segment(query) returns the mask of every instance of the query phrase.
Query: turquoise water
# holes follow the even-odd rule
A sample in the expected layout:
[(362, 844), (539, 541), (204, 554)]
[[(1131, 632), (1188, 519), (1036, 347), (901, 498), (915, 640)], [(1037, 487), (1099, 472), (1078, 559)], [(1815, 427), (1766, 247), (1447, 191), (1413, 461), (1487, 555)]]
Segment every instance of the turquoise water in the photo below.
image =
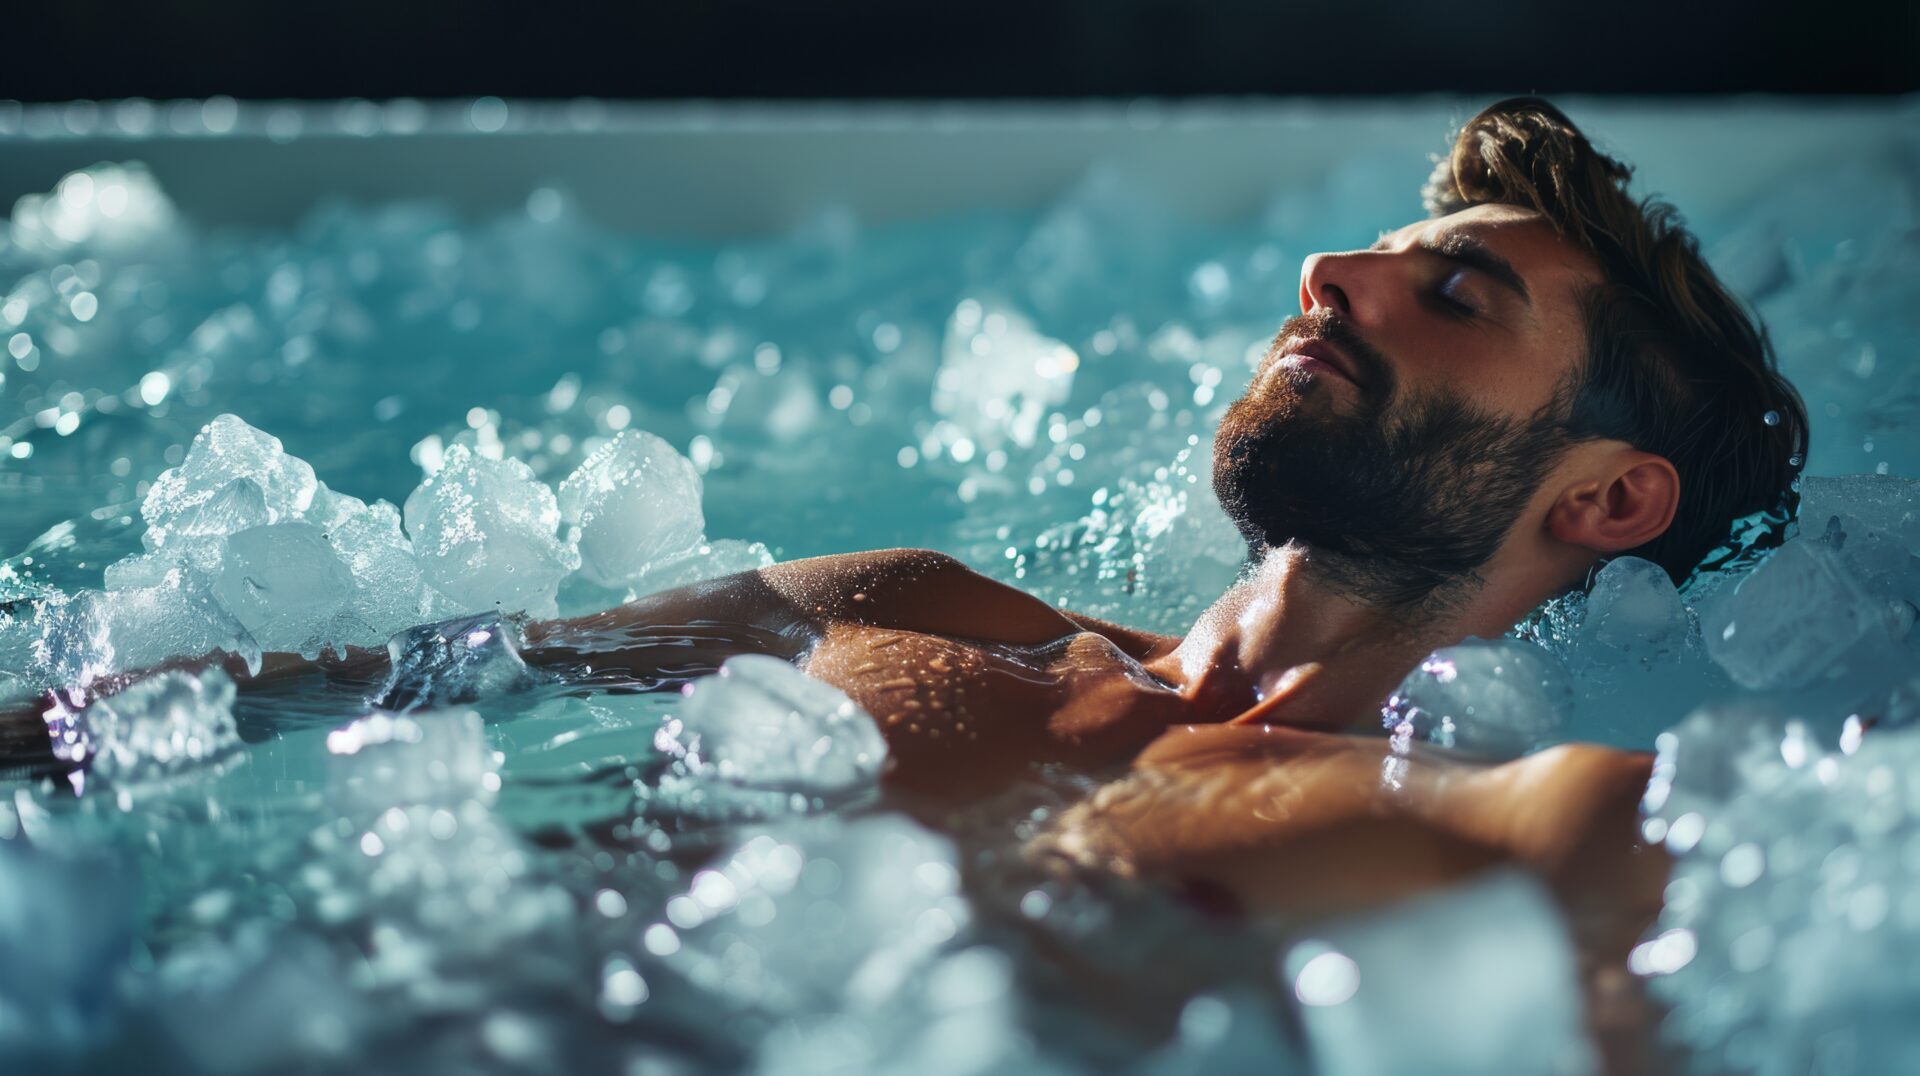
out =
[[(1413, 998), (1431, 1027), (1486, 1026), (1460, 1057), (1578, 1058), (1558, 925), (1537, 890), (1508, 878), (1388, 917), (1303, 933), (1285, 924), (1222, 925), (1150, 886), (1046, 877), (1017, 854), (1092, 778), (1049, 770), (960, 815), (912, 820), (855, 776), (792, 800), (714, 785), (656, 734), (695, 705), (678, 696), (506, 691), (399, 722), (368, 716), (367, 693), (297, 684), (225, 705), (217, 682), (191, 682), (173, 703), (187, 752), (137, 741), (92, 783), (11, 781), (0, 809), (0, 1045), (45, 1066), (196, 1071), (622, 1068), (635, 1073), (725, 1070), (1181, 1071), (1260, 1058), (1280, 1072), (1364, 1064), (1367, 1021)], [(824, 212), (788, 233), (723, 244), (656, 241), (599, 227), (556, 186), (531, 189), (520, 211), (476, 220), (434, 203), (318, 205), (288, 230), (211, 229), (188, 220), (138, 165), (100, 165), (15, 208), (0, 248), (0, 600), (0, 674), (15, 693), (176, 653), (179, 620), (133, 604), (85, 623), (60, 617), (118, 561), (152, 550), (152, 487), (220, 414), (271, 434), (335, 493), (399, 506), (454, 457), (523, 461), (526, 481), (555, 487), (625, 430), (657, 434), (699, 475), (704, 545), (672, 570), (685, 574), (867, 547), (931, 546), (1073, 609), (1177, 632), (1235, 576), (1242, 554), (1205, 481), (1210, 432), (1293, 304), (1305, 254), (1362, 245), (1411, 216), (1423, 169), (1415, 146), (1405, 176), (1275, 191), (1266, 211), (1228, 226), (1196, 227), (1115, 171), (1097, 170), (1046, 210), (871, 226), (851, 212)], [(1723, 579), (1681, 598), (1557, 609), (1533, 635), (1566, 670), (1560, 721), (1525, 743), (1594, 738), (1649, 749), (1699, 701), (1718, 705), (1659, 746), (1712, 742), (1734, 704), (1808, 729), (1789, 784), (1827, 754), (1834, 774), (1795, 794), (1794, 811), (1830, 820), (1880, 811), (1886, 823), (1776, 861), (1777, 891), (1746, 881), (1747, 846), (1770, 848), (1768, 771), (1757, 761), (1733, 789), (1689, 786), (1649, 815), (1683, 863), (1681, 892), (1636, 965), (1677, 1009), (1667, 1034), (1712, 1058), (1817, 1052), (1807, 1025), (1768, 1020), (1791, 982), (1812, 983), (1798, 1014), (1858, 1010), (1833, 967), (1864, 960), (1887, 1014), (1920, 1000), (1920, 982), (1872, 950), (1920, 940), (1920, 913), (1855, 911), (1911, 877), (1831, 867), (1836, 850), (1880, 864), (1920, 808), (1870, 775), (1912, 747), (1890, 731), (1856, 754), (1865, 698), (1890, 727), (1912, 710), (1910, 623), (1837, 639), (1859, 617), (1831, 592)], [(1919, 476), (1920, 138), (1895, 122), (1847, 160), (1815, 160), (1757, 197), (1687, 207), (1722, 274), (1758, 306), (1815, 421), (1807, 474)], [(1760, 614), (1727, 598), (1738, 584), (1758, 607), (1804, 609), (1802, 680), (1751, 674), (1721, 628)], [(1806, 554), (1882, 606), (1914, 578), (1902, 556), (1862, 563), (1858, 538)], [(1910, 548), (1911, 490), (1890, 484), (1821, 495)], [(662, 583), (664, 568), (612, 582), (566, 572), (547, 596), (559, 612), (587, 612)], [(1820, 879), (1834, 916), (1755, 912), (1764, 892), (1796, 893)], [(1912, 1047), (1881, 1024), (1861, 1022), (1851, 1056), (1862, 1065)], [(1409, 922), (1441, 949), (1416, 963), (1379, 931)], [(1541, 975), (1539, 988), (1490, 985), (1487, 952)], [(1691, 974), (1734, 997), (1703, 1013), (1687, 1006)], [(1405, 996), (1355, 991), (1328, 952), (1359, 967), (1360, 983), (1400, 981)], [(1430, 678), (1407, 688), (1430, 711), (1456, 704)], [(424, 615), (464, 608), (428, 587)], [(408, 622), (360, 624), (375, 642)]]

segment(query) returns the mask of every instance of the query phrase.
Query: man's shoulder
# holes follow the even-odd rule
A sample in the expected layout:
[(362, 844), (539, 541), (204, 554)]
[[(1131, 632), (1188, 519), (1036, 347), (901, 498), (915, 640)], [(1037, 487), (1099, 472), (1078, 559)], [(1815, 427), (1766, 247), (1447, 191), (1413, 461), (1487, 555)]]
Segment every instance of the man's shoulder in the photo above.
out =
[(1041, 599), (977, 571), (951, 555), (934, 550), (907, 548), (840, 554), (794, 561), (760, 570), (763, 579), (797, 607), (820, 620), (892, 627), (987, 641), (1024, 644), (1039, 643), (1088, 630), (1113, 638), (1126, 651), (1139, 647), (1147, 636), (1061, 610)]

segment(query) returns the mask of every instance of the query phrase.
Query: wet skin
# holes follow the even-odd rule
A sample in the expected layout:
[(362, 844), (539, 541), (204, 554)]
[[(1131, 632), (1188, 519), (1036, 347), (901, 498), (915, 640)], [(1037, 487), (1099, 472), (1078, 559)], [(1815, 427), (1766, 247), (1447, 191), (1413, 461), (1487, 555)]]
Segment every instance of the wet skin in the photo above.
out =
[[(732, 654), (770, 653), (839, 688), (875, 717), (890, 749), (883, 787), (913, 802), (966, 801), (995, 789), (1036, 763), (1057, 762), (1118, 778), (1060, 819), (1029, 851), (1039, 862), (1203, 885), (1243, 908), (1319, 914), (1385, 902), (1501, 864), (1520, 864), (1545, 877), (1567, 910), (1583, 955), (1597, 968), (1622, 967), (1625, 950), (1656, 913), (1667, 864), (1637, 842), (1636, 809), (1650, 763), (1646, 756), (1572, 745), (1494, 767), (1398, 753), (1377, 732), (1379, 703), (1426, 653), (1470, 635), (1496, 636), (1545, 598), (1582, 578), (1597, 558), (1641, 545), (1672, 518), (1672, 466), (1614, 441), (1581, 443), (1542, 481), (1494, 555), (1450, 604), (1414, 617), (1394, 616), (1316, 580), (1307, 551), (1278, 547), (1179, 638), (1148, 634), (1057, 609), (936, 553), (897, 550), (801, 560), (655, 595), (591, 616), (526, 624), (524, 657), (584, 685), (668, 689), (713, 671)], [(1481, 207), (1387, 235), (1371, 250), (1310, 258), (1302, 273), (1302, 326), (1340, 321), (1369, 343), (1402, 392), (1451, 387), (1507, 419), (1532, 415), (1579, 357), (1580, 325), (1571, 290), (1593, 273), (1538, 220), (1506, 207)], [(1285, 353), (1278, 340), (1248, 394), (1257, 405), (1285, 378), (1305, 386), (1297, 408), (1271, 407), (1272, 421), (1306, 421), (1349, 410), (1382, 382)], [(1511, 262), (1528, 284), (1524, 298), (1443, 251), (1462, 235), (1477, 240)], [(328, 665), (335, 676), (378, 683), (386, 655), (364, 651)], [(313, 670), (296, 658), (271, 654), (259, 681)], [(1444, 311), (1459, 299), (1478, 309), (1471, 319)]]
[[(1032, 852), (1065, 865), (1209, 884), (1247, 908), (1312, 912), (1350, 909), (1456, 880), (1497, 863), (1523, 863), (1549, 879), (1574, 911), (1595, 919), (1592, 941), (1622, 952), (1656, 908), (1665, 861), (1638, 845), (1634, 820), (1651, 761), (1645, 756), (1578, 744), (1495, 767), (1398, 752), (1381, 736), (1288, 727), (1288, 712), (1261, 700), (1252, 677), (1194, 677), (1177, 662), (1181, 639), (1139, 632), (1053, 608), (938, 553), (898, 550), (800, 560), (659, 595), (590, 616), (528, 626), (527, 659), (603, 682), (665, 687), (711, 670), (734, 652), (772, 653), (844, 691), (876, 718), (890, 749), (884, 786), (922, 799), (973, 800), (1038, 762), (1059, 761), (1089, 770), (1130, 766), (1132, 771), (1065, 816)], [(1377, 728), (1377, 705), (1350, 715), (1350, 729)]]

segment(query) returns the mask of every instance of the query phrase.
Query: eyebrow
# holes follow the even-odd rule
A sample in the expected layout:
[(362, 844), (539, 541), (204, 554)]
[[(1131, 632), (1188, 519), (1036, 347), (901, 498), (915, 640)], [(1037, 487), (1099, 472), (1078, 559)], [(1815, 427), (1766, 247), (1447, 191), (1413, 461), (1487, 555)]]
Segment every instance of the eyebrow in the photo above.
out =
[[(1509, 260), (1496, 253), (1475, 237), (1461, 232), (1450, 232), (1436, 242), (1422, 239), (1416, 244), (1417, 248), (1481, 272), (1517, 295), (1525, 303), (1531, 307), (1531, 297), (1525, 281)], [(1368, 249), (1372, 251), (1385, 251), (1391, 249), (1390, 234), (1381, 236)]]

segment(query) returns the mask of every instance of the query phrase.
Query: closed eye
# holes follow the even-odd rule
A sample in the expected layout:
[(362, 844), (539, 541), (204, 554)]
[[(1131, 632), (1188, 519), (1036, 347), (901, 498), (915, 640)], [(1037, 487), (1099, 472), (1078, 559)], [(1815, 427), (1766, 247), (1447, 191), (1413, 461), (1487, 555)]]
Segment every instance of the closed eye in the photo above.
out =
[(1459, 269), (1444, 276), (1434, 290), (1434, 297), (1445, 311), (1464, 320), (1473, 318), (1479, 314), (1479, 308), (1468, 300), (1456, 286), (1468, 274), (1469, 270)]

